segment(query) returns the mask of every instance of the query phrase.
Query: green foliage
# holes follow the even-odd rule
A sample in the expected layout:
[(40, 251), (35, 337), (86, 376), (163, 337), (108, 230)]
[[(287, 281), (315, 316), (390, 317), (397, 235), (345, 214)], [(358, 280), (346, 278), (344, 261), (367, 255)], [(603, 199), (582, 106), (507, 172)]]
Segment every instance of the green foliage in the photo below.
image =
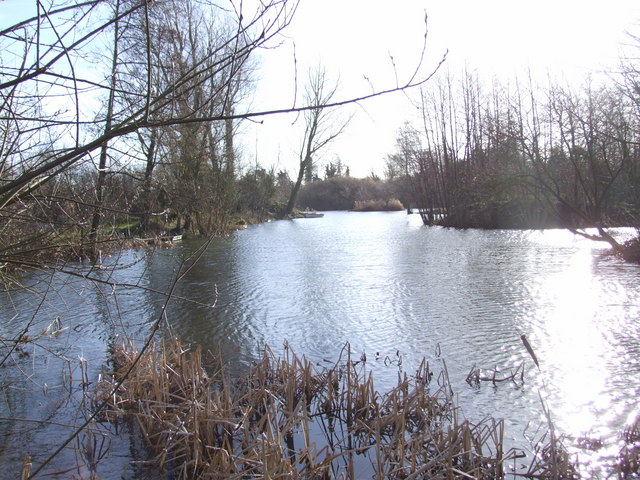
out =
[(278, 204), (283, 202), (284, 198), (283, 193), (284, 188), (283, 183), (287, 181), (289, 176), (283, 175), (281, 171), (277, 177), (273, 170), (268, 171), (263, 168), (257, 167), (245, 173), (238, 182), (238, 200), (237, 211), (244, 214), (250, 213), (258, 217), (258, 219), (263, 219), (274, 214), (274, 210), (279, 209)]
[(335, 177), (343, 177), (341, 176), (349, 177), (349, 167), (344, 165), (343, 164), (340, 158), (336, 156), (335, 160), (329, 163), (325, 166), (325, 170), (324, 179), (326, 180)]

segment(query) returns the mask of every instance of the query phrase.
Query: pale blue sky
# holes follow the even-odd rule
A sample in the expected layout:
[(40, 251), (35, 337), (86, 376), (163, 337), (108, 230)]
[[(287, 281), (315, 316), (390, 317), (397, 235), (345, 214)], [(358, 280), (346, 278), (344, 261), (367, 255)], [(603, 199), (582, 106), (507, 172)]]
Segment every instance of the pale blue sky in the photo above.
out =
[[(380, 89), (394, 83), (393, 71), (388, 54), (392, 54), (400, 74), (412, 71), (417, 60), (424, 30), (424, 11), (429, 17), (429, 44), (426, 66), (435, 65), (445, 50), (449, 50), (447, 68), (456, 73), (465, 65), (479, 70), (483, 77), (508, 78), (531, 69), (534, 75), (545, 77), (550, 74), (564, 81), (578, 82), (590, 73), (618, 63), (620, 43), (628, 40), (625, 32), (637, 28), (640, 17), (640, 0), (539, 0), (534, 2), (517, 0), (399, 0), (395, 2), (380, 0), (302, 0), (294, 22), (286, 32), (287, 38), (281, 48), (264, 54), (261, 85), (256, 103), (261, 108), (291, 103), (293, 87), (293, 44), (295, 40), (299, 80), (304, 78), (307, 67), (321, 62), (336, 76), (340, 77), (345, 96), (371, 91), (364, 74)], [(321, 161), (330, 161), (336, 154), (351, 167), (352, 175), (365, 176), (373, 169), (379, 174), (383, 172), (384, 157), (393, 151), (396, 131), (404, 121), (415, 115), (415, 109), (403, 95), (394, 95), (384, 99), (375, 100), (355, 109), (356, 115), (347, 133), (324, 151)], [(247, 129), (246, 157), (251, 162), (257, 150), (259, 162), (293, 171), (296, 165), (299, 133), (291, 124), (292, 118), (266, 118), (264, 124)]]
[[(389, 54), (393, 55), (401, 81), (416, 67), (424, 31), (424, 12), (429, 15), (429, 41), (424, 73), (438, 62), (445, 50), (450, 50), (445, 67), (455, 73), (465, 65), (478, 69), (483, 76), (510, 77), (529, 68), (541, 78), (549, 74), (577, 83), (588, 73), (617, 65), (621, 43), (627, 40), (625, 31), (639, 31), (640, 0), (536, 0), (400, 0), (393, 2), (382, 0), (301, 0), (297, 14), (291, 26), (285, 31), (280, 48), (263, 52), (259, 84), (252, 105), (253, 109), (281, 108), (292, 105), (294, 86), (293, 44), (296, 50), (298, 82), (298, 102), (302, 99), (303, 81), (309, 67), (322, 63), (334, 77), (341, 80), (341, 98), (369, 93), (371, 89), (365, 75), (378, 90), (393, 86), (395, 79)], [(365, 176), (372, 170), (382, 174), (385, 155), (393, 151), (396, 130), (417, 111), (403, 94), (396, 94), (363, 104), (350, 110), (356, 113), (346, 133), (324, 151), (319, 163), (331, 160), (337, 155), (351, 167), (352, 175)], [(299, 146), (301, 118), (293, 125), (295, 116), (265, 117), (263, 125), (247, 124), (243, 129), (243, 155), (247, 165), (257, 160), (267, 167), (274, 165), (294, 173)], [(27, 6), (35, 8), (35, 0), (0, 0), (0, 27)], [(245, 0), (245, 9), (252, 2)]]

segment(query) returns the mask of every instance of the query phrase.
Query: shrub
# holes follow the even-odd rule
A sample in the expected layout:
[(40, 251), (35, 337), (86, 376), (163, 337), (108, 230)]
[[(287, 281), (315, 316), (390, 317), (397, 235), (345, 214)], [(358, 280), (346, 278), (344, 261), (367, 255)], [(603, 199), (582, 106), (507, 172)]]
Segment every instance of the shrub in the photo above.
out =
[(376, 200), (356, 201), (355, 204), (354, 211), (400, 211), (404, 209), (404, 207), (400, 201), (396, 199), (392, 199), (388, 200)]
[(354, 208), (355, 203), (370, 200), (379, 200), (386, 204), (388, 199), (394, 197), (390, 189), (390, 185), (384, 182), (370, 178), (334, 177), (326, 180), (309, 183), (302, 188), (299, 195), (297, 204), (299, 208), (310, 208), (318, 210), (349, 210)]

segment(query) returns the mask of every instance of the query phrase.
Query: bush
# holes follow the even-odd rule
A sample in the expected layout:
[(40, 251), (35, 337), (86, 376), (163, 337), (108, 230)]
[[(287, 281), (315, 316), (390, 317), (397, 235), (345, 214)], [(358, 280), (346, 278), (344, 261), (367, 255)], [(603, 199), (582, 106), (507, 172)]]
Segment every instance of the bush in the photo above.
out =
[(299, 194), (297, 204), (299, 208), (310, 208), (318, 210), (352, 210), (356, 203), (370, 200), (381, 201), (386, 204), (387, 200), (394, 197), (390, 190), (390, 185), (384, 182), (370, 178), (333, 177), (326, 180), (309, 183), (302, 188)]
[(354, 211), (399, 211), (404, 210), (404, 207), (400, 201), (396, 199), (392, 199), (388, 200), (376, 200), (356, 201), (355, 204)]

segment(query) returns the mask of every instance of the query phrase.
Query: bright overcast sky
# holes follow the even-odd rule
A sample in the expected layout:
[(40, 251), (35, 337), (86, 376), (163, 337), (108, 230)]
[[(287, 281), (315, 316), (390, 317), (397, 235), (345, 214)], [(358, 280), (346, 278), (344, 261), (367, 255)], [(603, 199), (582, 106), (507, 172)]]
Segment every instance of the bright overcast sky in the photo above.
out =
[[(259, 109), (292, 105), (294, 85), (293, 43), (297, 60), (299, 105), (307, 68), (322, 63), (335, 78), (339, 77), (344, 96), (370, 93), (367, 76), (376, 89), (389, 88), (395, 81), (389, 54), (393, 56), (401, 81), (414, 69), (418, 60), (424, 32), (424, 12), (428, 15), (429, 42), (424, 72), (436, 65), (445, 51), (450, 50), (445, 66), (455, 74), (466, 65), (486, 76), (511, 77), (530, 68), (533, 74), (543, 76), (549, 74), (574, 82), (609, 65), (616, 66), (620, 53), (621, 44), (628, 41), (627, 31), (637, 32), (640, 19), (640, 0), (539, 0), (535, 1), (497, 0), (400, 0), (393, 2), (382, 0), (301, 0), (299, 9), (291, 26), (285, 31), (287, 38), (278, 50), (264, 52), (255, 106)], [(396, 130), (417, 113), (403, 94), (395, 94), (385, 98), (367, 102), (352, 110), (356, 113), (346, 133), (327, 148), (320, 158), (320, 176), (323, 171), (322, 165), (338, 156), (351, 170), (352, 176), (366, 176), (373, 170), (382, 175), (385, 155), (393, 152)], [(264, 166), (287, 169), (293, 177), (296, 170), (301, 118), (292, 126), (295, 117), (266, 117), (261, 125), (245, 127), (245, 163), (257, 160)]]
[[(640, 0), (400, 0), (302, 0), (293, 22), (285, 31), (280, 48), (262, 52), (262, 64), (252, 110), (262, 110), (292, 106), (294, 90), (294, 42), (297, 62), (298, 86), (297, 105), (301, 104), (304, 81), (309, 67), (323, 64), (332, 76), (340, 79), (342, 98), (370, 93), (371, 87), (364, 75), (378, 91), (391, 87), (395, 84), (394, 70), (389, 55), (393, 56), (401, 83), (414, 71), (420, 54), (424, 32), (424, 14), (428, 14), (429, 42), (422, 72), (426, 74), (436, 65), (447, 48), (449, 52), (445, 67), (455, 74), (465, 66), (478, 70), (483, 76), (510, 77), (529, 68), (535, 76), (545, 77), (547, 73), (575, 82), (592, 72), (616, 65), (622, 43), (629, 40), (625, 32), (640, 33)], [(324, 151), (319, 160), (321, 177), (324, 164), (338, 156), (348, 166), (354, 176), (366, 176), (373, 170), (381, 176), (386, 155), (393, 152), (396, 131), (406, 120), (413, 120), (418, 113), (405, 94), (394, 94), (347, 109), (344, 114), (356, 112), (347, 131)], [(262, 166), (288, 170), (292, 177), (296, 174), (303, 117), (286, 116), (264, 118), (262, 124), (243, 123), (242, 157), (246, 166), (258, 161)], [(5, 23), (25, 5), (35, 6), (32, 0), (0, 0), (0, 23)]]

